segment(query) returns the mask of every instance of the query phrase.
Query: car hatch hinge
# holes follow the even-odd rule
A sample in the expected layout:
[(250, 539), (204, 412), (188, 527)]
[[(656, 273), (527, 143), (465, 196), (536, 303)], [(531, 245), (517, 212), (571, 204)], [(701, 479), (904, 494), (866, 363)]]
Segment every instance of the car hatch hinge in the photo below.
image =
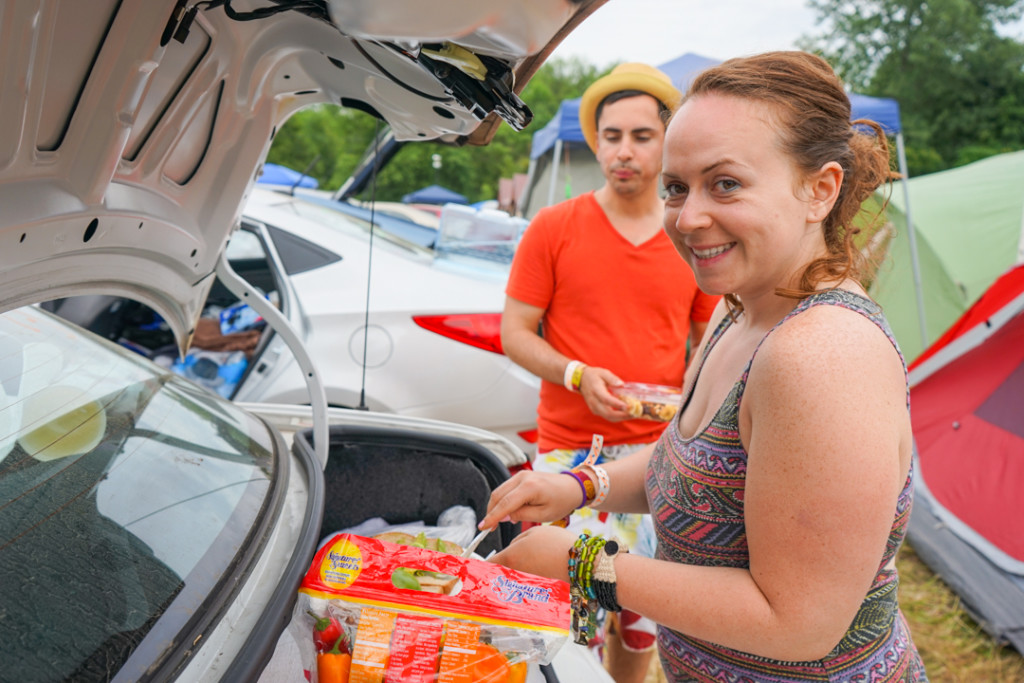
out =
[(455, 49), (439, 45), (430, 45), (420, 50), (416, 60), (438, 79), (457, 101), (475, 116), (481, 120), (493, 111), (515, 130), (522, 130), (532, 121), (533, 113), (513, 90), (514, 80), (512, 72), (507, 65), (497, 59), (484, 55), (477, 55), (462, 48)]

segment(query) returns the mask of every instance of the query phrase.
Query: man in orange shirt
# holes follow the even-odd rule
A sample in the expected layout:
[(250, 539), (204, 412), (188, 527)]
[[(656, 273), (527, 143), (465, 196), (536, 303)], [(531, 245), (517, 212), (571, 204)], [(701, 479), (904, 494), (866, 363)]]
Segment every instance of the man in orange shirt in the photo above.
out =
[[(686, 362), (687, 337), (695, 348), (718, 299), (698, 290), (695, 278), (662, 229), (663, 203), (658, 191), (666, 120), (682, 96), (663, 72), (643, 64), (627, 62), (595, 82), (584, 92), (579, 109), (580, 126), (602, 169), (606, 183), (599, 189), (540, 211), (525, 231), (512, 265), (501, 329), (504, 352), (515, 362), (542, 379), (538, 417), (539, 441), (533, 469), (558, 472), (572, 469), (586, 457), (594, 433), (603, 435), (605, 447), (598, 462), (627, 455), (660, 437), (664, 422), (630, 418), (626, 403), (610, 393), (610, 388), (629, 381), (681, 387)], [(654, 624), (624, 610), (608, 633), (608, 668), (616, 682), (643, 681), (655, 646)], [(634, 552), (653, 554), (653, 533), (647, 515), (609, 515), (584, 508), (574, 514), (569, 529), (619, 538)]]

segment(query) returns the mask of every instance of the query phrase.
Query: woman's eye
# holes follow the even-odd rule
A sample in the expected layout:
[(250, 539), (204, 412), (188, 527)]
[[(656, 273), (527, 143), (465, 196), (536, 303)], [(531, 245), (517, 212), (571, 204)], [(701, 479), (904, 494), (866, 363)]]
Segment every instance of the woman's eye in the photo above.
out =
[(733, 179), (722, 179), (716, 182), (716, 187), (723, 191), (730, 191), (739, 187), (739, 183)]
[(666, 192), (669, 197), (678, 197), (686, 194), (686, 188), (684, 185), (677, 183), (667, 183), (665, 187)]

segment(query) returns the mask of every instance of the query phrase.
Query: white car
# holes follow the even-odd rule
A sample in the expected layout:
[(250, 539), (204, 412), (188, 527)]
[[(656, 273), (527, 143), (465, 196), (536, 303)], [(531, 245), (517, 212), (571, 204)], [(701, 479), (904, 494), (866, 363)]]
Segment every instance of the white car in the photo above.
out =
[[(23, 681), (206, 681), (307, 680), (280, 658), (298, 587), (322, 535), (367, 516), (432, 523), (439, 507), (455, 500), (480, 511), (491, 490), (525, 459), (521, 448), (497, 434), (466, 426), (390, 413), (329, 408), (323, 374), (303, 343), (304, 328), (289, 323), (293, 301), (274, 306), (230, 267), (224, 248), (236, 230), (273, 134), (290, 114), (308, 105), (339, 102), (378, 114), (401, 139), (486, 143), (502, 119), (519, 128), (530, 117), (515, 93), (568, 29), (603, 3), (599, 0), (460, 1), (376, 0), (4, 0), (0, 12), (7, 40), (1, 53), (0, 202), (0, 486), (0, 678)], [(82, 294), (137, 300), (159, 313), (182, 353), (188, 349), (216, 281), (263, 316), (295, 356), (308, 390), (308, 406), (230, 402), (35, 305)], [(531, 680), (602, 680), (596, 661), (566, 643), (548, 669), (531, 671)], [(508, 543), (515, 529), (507, 525), (484, 541), (492, 548)]]
[[(299, 314), (292, 321), (306, 329), (305, 344), (321, 372), (329, 404), (451, 421), (492, 430), (529, 449), (522, 436), (534, 428), (540, 381), (501, 354), (500, 322), (508, 266), (482, 259), (445, 257), (377, 231), (370, 241), (369, 226), (324, 206), (279, 193), (255, 191), (246, 206), (244, 223), (258, 234), (267, 234), (267, 248), (279, 251), (266, 260), (267, 264), (281, 263), (290, 270), (279, 244), (294, 251), (296, 240), (304, 240), (338, 257), (319, 255), (323, 266), (289, 273), (280, 286), (289, 286)], [(234, 399), (246, 401), (301, 403), (307, 393), (300, 369), (279, 338), (269, 344), (253, 362), (256, 368), (244, 378)]]
[[(298, 332), (318, 369), (330, 406), (356, 408), (457, 422), (498, 432), (531, 453), (540, 380), (510, 361), (501, 351), (500, 322), (509, 263), (440, 252), (381, 229), (370, 235), (370, 223), (333, 209), (330, 201), (321, 203), (258, 187), (249, 196), (240, 230), (234, 233), (226, 249), (227, 260), (240, 276), (274, 300)], [(192, 354), (233, 364), (237, 381), (224, 382), (225, 371), (208, 379), (193, 374), (189, 363), (177, 362), (178, 353), (169, 327), (147, 307), (113, 297), (75, 297), (47, 305), (60, 316), (136, 350), (236, 401), (307, 404), (310, 396), (301, 367), (283, 339), (268, 326), (250, 359), (240, 352), (193, 350)], [(203, 317), (217, 317), (239, 301), (219, 280), (206, 300)]]

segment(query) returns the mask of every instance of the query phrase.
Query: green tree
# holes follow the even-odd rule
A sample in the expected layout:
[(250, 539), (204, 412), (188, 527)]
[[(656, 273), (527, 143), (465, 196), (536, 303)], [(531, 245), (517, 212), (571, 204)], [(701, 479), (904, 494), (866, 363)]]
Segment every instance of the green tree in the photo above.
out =
[(375, 127), (373, 118), (363, 113), (331, 105), (318, 105), (301, 111), (293, 115), (276, 134), (270, 148), (267, 160), (301, 171), (312, 163), (309, 175), (317, 179), (323, 188), (338, 188), (354, 168), (373, 139)]
[[(521, 96), (533, 113), (533, 120), (523, 131), (516, 131), (503, 123), (487, 146), (457, 146), (423, 141), (407, 143), (381, 171), (374, 188), (369, 188), (361, 194), (361, 199), (369, 199), (372, 193), (379, 201), (399, 201), (405, 194), (435, 182), (432, 155), (441, 155), (441, 167), (436, 174), (436, 182), (466, 196), (471, 202), (496, 197), (500, 178), (528, 171), (530, 146), (533, 134), (551, 119), (563, 99), (579, 97), (588, 84), (605, 72), (576, 58), (552, 60), (541, 67), (524, 89)], [(379, 124), (373, 117), (362, 112), (329, 105), (321, 105), (297, 112), (280, 128), (272, 143), (267, 160), (301, 171), (316, 159), (309, 173), (325, 189), (337, 189), (347, 179), (372, 141)]]
[(900, 104), (911, 175), (916, 175), (955, 166), (987, 155), (1024, 148), (1024, 45), (999, 33), (1000, 28), (1021, 17), (1023, 0), (809, 0), (809, 6), (817, 12), (820, 24), (832, 28), (825, 36), (801, 40), (801, 47), (821, 53), (854, 89), (865, 94), (895, 98)]

